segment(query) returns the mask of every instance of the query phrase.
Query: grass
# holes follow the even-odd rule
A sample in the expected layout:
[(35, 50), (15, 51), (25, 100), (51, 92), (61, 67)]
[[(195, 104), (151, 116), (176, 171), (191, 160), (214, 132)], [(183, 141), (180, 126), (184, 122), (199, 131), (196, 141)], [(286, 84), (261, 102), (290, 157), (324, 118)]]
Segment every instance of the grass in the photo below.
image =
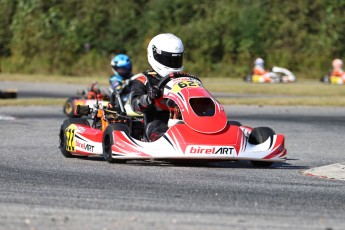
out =
[[(249, 105), (275, 105), (298, 106), (345, 106), (345, 85), (333, 85), (323, 84), (317, 80), (304, 80), (302, 79), (295, 83), (287, 84), (260, 84), (244, 83), (241, 79), (227, 78), (203, 78), (202, 81), (206, 89), (212, 92), (221, 92), (245, 96), (244, 97), (224, 98), (217, 98), (222, 104)], [(74, 84), (89, 85), (96, 81), (101, 85), (106, 86), (108, 83), (108, 77), (92, 76), (79, 77), (63, 76), (29, 75), (19, 74), (0, 74), (0, 81), (11, 81), (42, 82)], [(65, 100), (61, 99), (42, 99), (14, 99), (0, 100), (0, 106), (13, 105), (63, 105)]]
[(314, 97), (292, 98), (271, 98), (265, 97), (263, 98), (219, 98), (218, 100), (221, 104), (236, 105), (243, 105), (274, 106), (315, 106), (328, 107), (326, 106), (333, 107), (341, 107), (345, 106), (345, 97), (327, 98), (329, 97)]
[(236, 79), (229, 79), (217, 78), (215, 79), (204, 79), (203, 83), (209, 91), (220, 92), (224, 92), (236, 94), (252, 94), (263, 95), (296, 96), (313, 96), (322, 97), (326, 96), (328, 97), (345, 96), (345, 85), (334, 85), (324, 84), (316, 80), (301, 80), (295, 83), (283, 84), (258, 84), (246, 83), (240, 80)]
[(67, 99), (60, 99), (62, 98), (57, 99), (47, 98), (33, 98), (23, 99), (20, 98), (16, 99), (0, 99), (0, 106), (44, 106), (57, 105), (62, 107), (66, 100)]

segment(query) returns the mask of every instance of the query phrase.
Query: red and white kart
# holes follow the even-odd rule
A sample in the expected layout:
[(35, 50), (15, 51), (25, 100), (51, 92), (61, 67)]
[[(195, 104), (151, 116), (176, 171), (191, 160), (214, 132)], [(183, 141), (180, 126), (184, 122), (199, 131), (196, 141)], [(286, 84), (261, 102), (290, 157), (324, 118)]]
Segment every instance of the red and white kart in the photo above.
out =
[(249, 160), (256, 166), (267, 167), (276, 162), (282, 162), (286, 160), (287, 151), (284, 144), (284, 135), (276, 134), (271, 128), (265, 127), (252, 128), (235, 121), (229, 121), (223, 107), (203, 86), (201, 82), (197, 77), (181, 73), (176, 73), (165, 77), (160, 81), (159, 86), (163, 91), (163, 97), (171, 112), (171, 118), (169, 122), (169, 128), (163, 136), (154, 142), (148, 142), (144, 135), (145, 123), (145, 118), (132, 117), (115, 114), (116, 122), (107, 124), (106, 111), (102, 116), (104, 125), (90, 127), (86, 119), (75, 120), (67, 119), (60, 128), (60, 149), (65, 156), (79, 155), (79, 156), (102, 155), (109, 162), (123, 163), (129, 160), (165, 160), (170, 161), (181, 160), (185, 161), (194, 160), (226, 161)]

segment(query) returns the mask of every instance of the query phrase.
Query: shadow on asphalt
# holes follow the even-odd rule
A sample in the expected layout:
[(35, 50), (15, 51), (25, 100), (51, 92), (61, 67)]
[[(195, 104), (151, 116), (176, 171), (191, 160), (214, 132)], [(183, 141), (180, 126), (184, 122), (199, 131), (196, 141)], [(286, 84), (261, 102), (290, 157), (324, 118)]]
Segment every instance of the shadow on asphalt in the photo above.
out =
[[(136, 165), (152, 167), (189, 167), (212, 168), (247, 168), (258, 169), (262, 168), (273, 169), (292, 169), (294, 170), (307, 169), (310, 167), (296, 164), (292, 164), (285, 162), (275, 162), (272, 166), (268, 167), (256, 167), (251, 164), (250, 161), (225, 161), (219, 162), (213, 161), (197, 161), (193, 160), (185, 161), (186, 160), (180, 161), (163, 161), (159, 160), (155, 161), (145, 160), (131, 160), (124, 163), (113, 163), (109, 165), (114, 165), (118, 164), (135, 166)], [(92, 157), (79, 158), (82, 160), (101, 161), (105, 161), (103, 157), (96, 156)], [(288, 161), (295, 161), (299, 159), (288, 159)]]

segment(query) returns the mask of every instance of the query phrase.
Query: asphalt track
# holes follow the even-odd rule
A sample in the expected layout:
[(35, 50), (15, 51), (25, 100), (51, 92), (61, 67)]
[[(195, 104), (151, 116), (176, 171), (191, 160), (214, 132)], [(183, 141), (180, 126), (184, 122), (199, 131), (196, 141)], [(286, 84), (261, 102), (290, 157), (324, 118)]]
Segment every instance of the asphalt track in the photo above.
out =
[(228, 162), (203, 164), (175, 165), (162, 162), (144, 162), (136, 161), (123, 164), (109, 164), (101, 158), (73, 159), (64, 158), (58, 148), (58, 130), (64, 118), (61, 107), (0, 107), (0, 150), (0, 229), (321, 229), (328, 230), (345, 229), (345, 181), (335, 180), (303, 175), (303, 172), (312, 168), (344, 162), (345, 108), (339, 108), (226, 106), (229, 118), (250, 126), (270, 126), (277, 132), (285, 134), (289, 160), (285, 163), (277, 163), (268, 169), (254, 168), (247, 162)]

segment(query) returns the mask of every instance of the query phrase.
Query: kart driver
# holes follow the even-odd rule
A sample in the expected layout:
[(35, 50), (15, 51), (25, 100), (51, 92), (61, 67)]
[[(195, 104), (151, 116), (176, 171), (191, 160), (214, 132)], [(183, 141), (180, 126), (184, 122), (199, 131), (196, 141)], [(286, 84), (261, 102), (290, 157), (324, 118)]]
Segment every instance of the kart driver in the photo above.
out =
[(275, 74), (271, 72), (266, 71), (264, 67), (264, 60), (261, 58), (257, 58), (254, 63), (253, 75), (260, 76), (261, 76), (259, 80), (260, 83), (267, 82), (271, 82), (272, 79), (270, 78), (275, 77)]
[(130, 91), (130, 77), (132, 77), (132, 64), (130, 59), (127, 55), (123, 54), (117, 54), (111, 61), (111, 66), (112, 70), (115, 74), (109, 77), (109, 81), (110, 87), (113, 92), (115, 92), (119, 90), (123, 87), (123, 84), (125, 84), (125, 88), (122, 91), (122, 93), (126, 93)]
[(332, 62), (333, 69), (330, 75), (332, 78), (332, 76), (343, 77), (341, 78), (345, 79), (345, 73), (343, 69), (342, 68), (343, 64), (342, 60), (338, 59), (334, 59)]
[(176, 72), (181, 72), (183, 69), (183, 57), (184, 47), (181, 39), (174, 35), (169, 33), (161, 34), (154, 37), (150, 42), (147, 49), (147, 53), (148, 61), (153, 70), (141, 73), (140, 76), (133, 81), (131, 91), (131, 105), (133, 110), (139, 114), (143, 113), (147, 123), (145, 134), (149, 141), (154, 141), (158, 139), (166, 132), (168, 128), (167, 124), (169, 119), (169, 111), (163, 100), (161, 91), (159, 90), (157, 86), (160, 80), (167, 75)]

